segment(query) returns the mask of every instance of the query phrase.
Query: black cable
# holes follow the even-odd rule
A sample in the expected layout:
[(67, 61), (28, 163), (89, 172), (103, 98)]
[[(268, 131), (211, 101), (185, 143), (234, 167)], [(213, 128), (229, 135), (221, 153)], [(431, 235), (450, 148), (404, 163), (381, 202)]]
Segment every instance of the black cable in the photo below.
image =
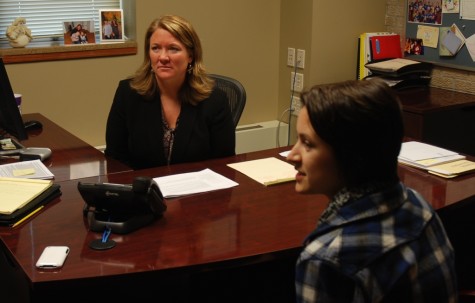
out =
[(281, 147), (280, 142), (280, 127), (284, 114), (286, 114), (287, 111), (290, 111), (290, 109), (286, 109), (281, 115), (279, 118), (277, 127), (276, 136), (276, 145), (277, 147)]

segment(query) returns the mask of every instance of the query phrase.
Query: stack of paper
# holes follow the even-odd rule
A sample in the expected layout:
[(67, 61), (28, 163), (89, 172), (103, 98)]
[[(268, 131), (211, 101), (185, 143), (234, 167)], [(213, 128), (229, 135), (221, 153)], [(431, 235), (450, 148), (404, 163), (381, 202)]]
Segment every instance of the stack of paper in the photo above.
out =
[(51, 180), (38, 180), (22, 178), (10, 178), (0, 177), (0, 214), (11, 214), (16, 210), (21, 208), (34, 199), (54, 184)]
[(193, 194), (206, 192), (233, 187), (239, 184), (209, 169), (205, 169), (200, 171), (172, 175), (152, 178), (153, 180), (160, 190), (164, 198), (170, 198)]
[(244, 174), (258, 182), (266, 186), (287, 182), (295, 180), (296, 172), (294, 166), (286, 162), (281, 160), (274, 157), (270, 157), (261, 159), (246, 161), (235, 163), (228, 164), (228, 166)]
[(428, 144), (423, 143), (419, 142), (411, 141), (409, 142), (403, 142), (400, 153), (398, 157), (399, 162), (405, 164), (424, 169), (428, 169), (429, 167), (444, 163), (450, 162), (462, 159), (466, 157), (455, 152), (445, 149)]
[(28, 161), (24, 161), (0, 165), (0, 177), (18, 178), (39, 179), (52, 179), (55, 177), (50, 170), (39, 160), (32, 160)]
[(475, 171), (475, 162), (463, 159), (464, 160), (458, 160), (456, 161), (430, 167), (428, 171), (433, 174), (443, 177), (448, 178), (452, 178), (457, 176), (463, 174)]
[(421, 62), (413, 60), (402, 58), (397, 58), (395, 59), (389, 59), (389, 60), (366, 64), (366, 67), (370, 69), (373, 74), (396, 77), (414, 75), (422, 74), (426, 75), (430, 75), (432, 67), (432, 63)]
[(419, 142), (412, 141), (403, 143), (398, 158), (399, 163), (423, 169), (429, 172), (443, 177), (450, 178), (457, 176), (464, 173), (475, 171), (475, 162), (470, 161), (465, 159), (465, 156), (449, 150)]

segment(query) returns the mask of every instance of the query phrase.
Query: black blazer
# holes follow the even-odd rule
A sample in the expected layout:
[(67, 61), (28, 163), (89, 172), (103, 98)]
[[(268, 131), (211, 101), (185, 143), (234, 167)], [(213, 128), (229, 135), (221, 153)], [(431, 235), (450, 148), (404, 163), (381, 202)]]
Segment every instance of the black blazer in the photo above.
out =
[[(147, 100), (129, 86), (130, 79), (126, 79), (119, 82), (107, 121), (106, 134), (106, 145), (105, 154), (121, 161), (135, 169), (166, 165), (167, 163), (163, 145), (163, 135), (161, 101), (159, 96), (152, 100)], [(223, 92), (215, 88), (209, 98), (195, 106), (183, 103), (179, 119), (179, 124), (175, 131), (175, 136), (171, 158), (171, 164), (204, 160), (208, 159), (235, 155), (235, 129), (229, 105)]]

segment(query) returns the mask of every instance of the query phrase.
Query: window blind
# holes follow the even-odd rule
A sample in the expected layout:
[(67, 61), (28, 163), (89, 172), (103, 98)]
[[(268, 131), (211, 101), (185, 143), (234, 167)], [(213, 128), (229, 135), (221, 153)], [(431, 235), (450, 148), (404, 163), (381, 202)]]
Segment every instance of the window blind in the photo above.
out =
[(62, 37), (64, 31), (62, 23), (72, 21), (81, 21), (94, 20), (95, 30), (97, 34), (99, 30), (99, 10), (116, 9), (121, 9), (121, 0), (82, 0), (68, 1), (52, 0), (48, 1), (34, 0), (15, 0), (0, 0), (0, 40), (6, 40), (6, 30), (18, 16), (26, 18), (26, 25), (31, 30), (33, 38)]

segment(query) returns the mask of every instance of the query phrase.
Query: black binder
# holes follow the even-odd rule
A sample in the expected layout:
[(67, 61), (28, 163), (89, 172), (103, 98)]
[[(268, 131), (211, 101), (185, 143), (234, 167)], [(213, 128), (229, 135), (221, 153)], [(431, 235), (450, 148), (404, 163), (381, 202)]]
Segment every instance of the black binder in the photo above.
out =
[(45, 205), (61, 195), (60, 186), (59, 184), (52, 184), (52, 186), (47, 189), (37, 197), (21, 208), (17, 210), (10, 214), (0, 214), (0, 225), (7, 226), (13, 226), (17, 222), (18, 222), (22, 219), (27, 216), (34, 211), (40, 206)]

